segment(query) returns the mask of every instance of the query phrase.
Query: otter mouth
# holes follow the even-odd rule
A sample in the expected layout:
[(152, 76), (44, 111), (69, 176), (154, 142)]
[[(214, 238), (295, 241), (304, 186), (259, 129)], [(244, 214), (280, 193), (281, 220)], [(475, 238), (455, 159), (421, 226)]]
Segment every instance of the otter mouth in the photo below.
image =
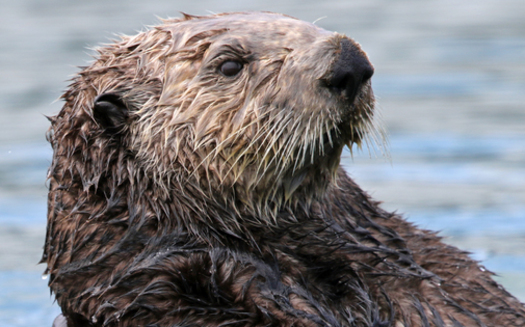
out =
[[(387, 134), (382, 123), (380, 112), (377, 111), (370, 81), (367, 81), (364, 85), (359, 85), (355, 91), (355, 95), (350, 99), (346, 96), (338, 96), (333, 103), (335, 104), (334, 109), (336, 112), (332, 128), (322, 135), (323, 143), (322, 147), (325, 151), (324, 155), (339, 154), (341, 149), (346, 145), (352, 154), (355, 148), (362, 151), (363, 147), (368, 148), (369, 153), (382, 156), (389, 158)], [(334, 149), (330, 151), (326, 151), (326, 149)]]
[(374, 122), (374, 101), (369, 99), (372, 91), (369, 85), (363, 85), (356, 91), (356, 95), (350, 100), (346, 98), (342, 99), (337, 99), (337, 108), (339, 116), (332, 129), (323, 135), (325, 143), (335, 147), (347, 145), (350, 150), (355, 143), (360, 149), (363, 142), (367, 137), (368, 133), (375, 129)]
[(322, 149), (325, 149), (325, 155), (329, 155), (333, 152), (338, 150), (346, 145), (353, 144), (354, 140), (348, 135), (342, 131), (340, 126), (337, 126), (322, 135), (323, 143), (321, 146)]

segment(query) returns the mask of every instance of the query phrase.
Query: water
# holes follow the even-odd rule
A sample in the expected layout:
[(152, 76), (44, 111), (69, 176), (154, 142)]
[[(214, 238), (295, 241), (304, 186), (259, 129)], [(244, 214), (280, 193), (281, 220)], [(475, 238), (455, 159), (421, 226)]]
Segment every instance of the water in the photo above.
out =
[(71, 75), (90, 60), (88, 48), (107, 41), (116, 33), (130, 34), (158, 21), (156, 17), (178, 16), (180, 11), (196, 14), (240, 10), (267, 10), (281, 12), (309, 21), (324, 17), (316, 23), (322, 27), (345, 33), (359, 41), (368, 53), (376, 68), (373, 83), (390, 136), (391, 161), (369, 156), (366, 149), (352, 159), (348, 152), (342, 162), (354, 178), (389, 210), (398, 210), (421, 227), (441, 231), (448, 241), (472, 252), (472, 258), (483, 261), (484, 267), (501, 275), (498, 280), (521, 299), (525, 300), (525, 108), (525, 9), (522, 0), (481, 0), (474, 2), (401, 0), (323, 1), (258, 1), (200, 2), (196, 5), (186, 1), (104, 1), (74, 2), (62, 0), (39, 1), (35, 0), (4, 1), (0, 2), (0, 198), (0, 326), (49, 326), (59, 310), (50, 296), (42, 274), (44, 267), (38, 264), (44, 239), (46, 208), (45, 178), (52, 151), (43, 138), (49, 122), (43, 116), (57, 113), (62, 105), (57, 100)]

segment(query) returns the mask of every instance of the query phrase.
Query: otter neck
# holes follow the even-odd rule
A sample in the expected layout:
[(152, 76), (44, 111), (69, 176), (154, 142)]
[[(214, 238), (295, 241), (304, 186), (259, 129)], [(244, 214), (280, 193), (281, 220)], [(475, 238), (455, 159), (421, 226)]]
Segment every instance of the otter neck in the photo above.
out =
[[(129, 228), (136, 226), (146, 229), (148, 234), (167, 234), (177, 231), (184, 231), (200, 242), (218, 246), (231, 243), (244, 243), (254, 248), (267, 236), (278, 232), (305, 219), (311, 215), (312, 207), (324, 193), (316, 192), (314, 196), (306, 190), (312, 186), (308, 185), (298, 188), (294, 196), (287, 201), (283, 199), (276, 201), (269, 200), (261, 205), (240, 201), (235, 193), (227, 193), (223, 189), (219, 196), (213, 197), (199, 185), (189, 183), (172, 183), (169, 192), (164, 192), (159, 198), (158, 187), (152, 182), (148, 187), (128, 193)], [(157, 197), (158, 201), (151, 201), (151, 197)], [(135, 187), (144, 185), (136, 182)], [(139, 180), (141, 174), (136, 175)]]

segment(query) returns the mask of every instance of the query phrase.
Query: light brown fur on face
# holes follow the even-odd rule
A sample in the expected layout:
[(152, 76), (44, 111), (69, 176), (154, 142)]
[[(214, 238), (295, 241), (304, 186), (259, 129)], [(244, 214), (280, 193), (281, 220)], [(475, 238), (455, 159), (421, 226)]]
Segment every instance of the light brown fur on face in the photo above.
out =
[[(344, 103), (342, 108), (341, 101), (319, 86), (336, 56), (342, 35), (325, 31), (314, 25), (278, 15), (260, 13), (240, 14), (226, 16), (198, 18), (187, 16), (181, 20), (166, 21), (164, 25), (133, 37), (127, 37), (110, 47), (99, 49), (100, 57), (77, 82), (82, 90), (76, 97), (89, 105), (99, 93), (119, 93), (130, 108), (129, 146), (148, 173), (168, 194), (172, 183), (194, 183), (197, 189), (222, 195), (224, 203), (233, 197), (242, 199), (241, 211), (256, 212), (265, 219), (273, 217), (283, 202), (309, 201), (311, 190), (325, 188), (339, 164), (339, 155), (345, 144), (360, 143), (364, 136), (375, 131), (372, 121), (374, 101), (369, 84), (364, 87), (355, 105)], [(228, 59), (242, 60), (246, 64), (240, 75), (230, 79), (217, 73), (217, 65)], [(302, 181), (307, 186), (296, 192)]]
[[(200, 17), (186, 15), (99, 49), (95, 62), (81, 70), (63, 96), (64, 108), (52, 119), (48, 138), (55, 152), (49, 172), (48, 223), (44, 254), (51, 291), (55, 294), (68, 326), (462, 326), (524, 326), (525, 316), (522, 305), (491, 279), (491, 275), (459, 249), (445, 245), (436, 234), (415, 228), (396, 214), (385, 212), (338, 167), (343, 146), (384, 138), (375, 120), (374, 98), (370, 80), (373, 69), (361, 47), (350, 38), (286, 16), (270, 13), (235, 13)], [(229, 61), (230, 69), (222, 70)]]

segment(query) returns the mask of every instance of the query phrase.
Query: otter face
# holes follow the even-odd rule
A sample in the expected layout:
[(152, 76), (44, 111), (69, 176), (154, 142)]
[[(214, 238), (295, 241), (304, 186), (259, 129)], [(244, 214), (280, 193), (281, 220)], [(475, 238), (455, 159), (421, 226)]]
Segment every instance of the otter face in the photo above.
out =
[[(125, 37), (118, 43), (101, 49), (98, 61), (84, 72), (84, 76), (104, 71), (106, 78), (93, 77), (89, 80), (99, 100), (109, 99), (111, 110), (94, 110), (94, 117), (102, 127), (114, 134), (123, 134), (124, 143), (151, 177), (168, 192), (173, 183), (190, 183), (203, 190), (213, 199), (217, 193), (227, 203), (233, 198), (251, 209), (269, 204), (275, 210), (283, 203), (300, 198), (302, 202), (309, 197), (321, 193), (336, 172), (343, 146), (361, 142), (367, 133), (375, 131), (372, 121), (374, 101), (370, 80), (374, 70), (359, 45), (347, 37), (283, 15), (267, 13), (236, 13), (206, 17), (185, 16), (182, 20), (168, 20), (162, 25), (133, 37)], [(95, 101), (95, 108), (108, 108), (107, 101)], [(126, 115), (122, 114), (122, 102), (126, 107)]]

